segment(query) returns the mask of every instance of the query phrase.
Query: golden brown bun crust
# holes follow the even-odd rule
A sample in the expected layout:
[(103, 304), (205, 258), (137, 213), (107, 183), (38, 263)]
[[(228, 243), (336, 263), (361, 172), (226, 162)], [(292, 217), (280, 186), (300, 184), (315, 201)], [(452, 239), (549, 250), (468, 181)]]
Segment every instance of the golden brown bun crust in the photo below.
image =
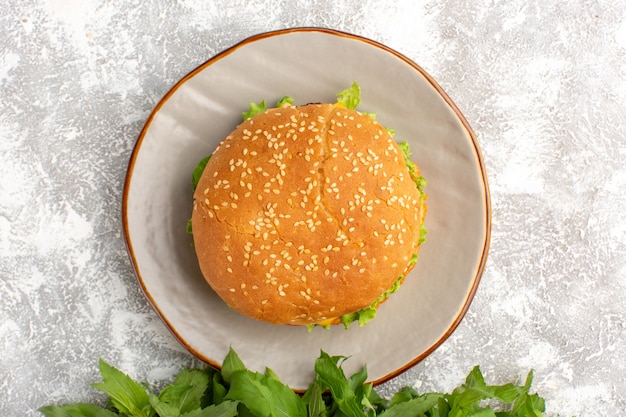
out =
[(270, 323), (307, 325), (367, 308), (403, 274), (413, 254), (417, 253), (420, 234), (420, 194), (406, 167), (401, 150), (388, 132), (370, 117), (348, 109), (323, 104), (272, 109), (242, 123), (218, 147), (206, 167), (195, 193), (192, 220), (194, 243), (202, 273), (209, 284), (227, 304), (244, 315)]

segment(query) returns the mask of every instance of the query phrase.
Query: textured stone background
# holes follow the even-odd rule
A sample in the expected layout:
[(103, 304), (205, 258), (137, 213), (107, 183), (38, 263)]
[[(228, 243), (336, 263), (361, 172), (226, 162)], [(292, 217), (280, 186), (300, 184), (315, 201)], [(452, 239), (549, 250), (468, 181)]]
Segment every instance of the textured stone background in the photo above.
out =
[(140, 0), (4, 0), (0, 6), (0, 416), (35, 416), (37, 407), (51, 403), (102, 400), (88, 383), (98, 380), (97, 359), (101, 356), (137, 378), (160, 384), (184, 366), (200, 365), (176, 342), (148, 304), (135, 281), (121, 232), (121, 196), (127, 163), (138, 134), (149, 112), (175, 81), (216, 53), (252, 34), (292, 26), (324, 26), (355, 33), (386, 44), (413, 59), (437, 79), (469, 119), (482, 145), (493, 198), (493, 231), (490, 256), (482, 282), (468, 315), (450, 339), (425, 361), (382, 387), (383, 394), (413, 383), (421, 389), (449, 390), (459, 383), (472, 366), (479, 363), (490, 381), (501, 383), (522, 377), (531, 367), (536, 371), (535, 387), (547, 400), (549, 415), (619, 416), (626, 410), (626, 120), (626, 2), (622, 0), (553, 0), (388, 2)]

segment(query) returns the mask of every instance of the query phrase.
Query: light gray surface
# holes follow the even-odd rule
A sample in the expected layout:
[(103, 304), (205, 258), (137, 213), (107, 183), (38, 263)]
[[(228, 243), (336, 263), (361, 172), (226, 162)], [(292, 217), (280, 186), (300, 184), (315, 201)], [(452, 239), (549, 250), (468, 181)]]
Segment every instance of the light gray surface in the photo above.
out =
[(3, 2), (0, 6), (0, 362), (0, 416), (36, 416), (35, 408), (51, 403), (102, 400), (87, 384), (98, 379), (96, 364), (100, 356), (139, 379), (162, 384), (183, 366), (199, 365), (170, 334), (141, 294), (127, 256), (120, 223), (123, 181), (130, 153), (147, 115), (172, 84), (209, 57), (252, 34), (292, 26), (323, 26), (348, 31), (382, 42), (413, 59), (435, 77), (469, 119), (481, 143), (492, 191), (493, 231), (489, 261), (471, 310), (454, 334), (428, 359), (380, 388), (389, 394), (400, 386), (416, 384), (421, 389), (447, 390), (458, 384), (473, 365), (480, 364), (489, 381), (508, 382), (535, 368), (535, 388), (546, 398), (549, 415), (619, 416), (626, 410), (626, 218), (626, 115), (626, 2), (620, 0), (543, 2), (396, 2), (254, 2), (49, 0), (34, 2)]

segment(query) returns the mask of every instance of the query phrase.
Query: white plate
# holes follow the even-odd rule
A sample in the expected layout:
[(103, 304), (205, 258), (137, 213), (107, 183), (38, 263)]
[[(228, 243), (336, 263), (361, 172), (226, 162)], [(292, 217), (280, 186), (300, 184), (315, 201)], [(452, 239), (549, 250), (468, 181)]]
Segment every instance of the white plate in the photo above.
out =
[[(352, 356), (344, 365), (348, 374), (367, 364), (370, 380), (378, 385), (421, 361), (452, 333), (469, 307), (485, 264), (490, 238), (491, 212), (487, 181), (479, 146), (467, 121), (440, 86), (415, 63), (384, 45), (353, 35), (325, 29), (299, 28), (255, 35), (212, 58), (178, 82), (158, 104), (144, 126), (131, 158), (124, 190), (123, 209), (124, 230), (129, 252), (141, 287), (169, 329), (190, 352), (214, 366), (219, 366), (231, 345), (251, 370), (263, 371), (267, 365), (295, 390), (305, 389), (313, 376), (313, 364), (322, 349), (332, 355)], [(377, 318), (363, 327), (351, 326), (347, 331), (340, 325), (329, 330), (270, 325), (249, 319), (227, 308), (202, 279), (185, 225), (192, 211), (191, 173), (199, 159), (209, 153), (241, 120), (241, 114), (250, 102), (264, 100), (271, 104), (284, 95), (293, 96), (297, 104), (334, 101), (336, 93), (350, 86), (354, 79), (362, 86), (362, 101), (359, 109), (377, 114), (378, 121), (396, 131), (396, 139), (409, 141), (414, 157), (428, 181), (429, 207), (426, 223), (429, 234), (417, 264), (400, 290), (380, 307)]]

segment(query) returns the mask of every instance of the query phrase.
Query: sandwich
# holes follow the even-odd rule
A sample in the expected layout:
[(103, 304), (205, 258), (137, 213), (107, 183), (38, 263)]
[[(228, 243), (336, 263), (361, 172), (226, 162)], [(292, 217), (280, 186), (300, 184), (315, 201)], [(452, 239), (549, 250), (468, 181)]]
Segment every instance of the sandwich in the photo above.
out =
[(221, 142), (212, 154), (200, 162), (193, 175), (194, 194), (192, 216), (188, 226), (202, 274), (215, 293), (231, 308), (248, 317), (273, 324), (328, 327), (342, 323), (347, 329), (353, 321), (363, 325), (375, 317), (377, 308), (399, 287), (415, 264), (426, 233), (424, 226), (426, 207), (425, 182), (416, 163), (411, 161), (408, 145), (394, 141), (393, 132), (376, 121), (373, 114), (358, 111), (360, 89), (357, 82), (337, 95), (337, 102), (294, 105), (292, 98), (286, 97), (267, 110), (264, 102), (251, 105), (241, 124)]

